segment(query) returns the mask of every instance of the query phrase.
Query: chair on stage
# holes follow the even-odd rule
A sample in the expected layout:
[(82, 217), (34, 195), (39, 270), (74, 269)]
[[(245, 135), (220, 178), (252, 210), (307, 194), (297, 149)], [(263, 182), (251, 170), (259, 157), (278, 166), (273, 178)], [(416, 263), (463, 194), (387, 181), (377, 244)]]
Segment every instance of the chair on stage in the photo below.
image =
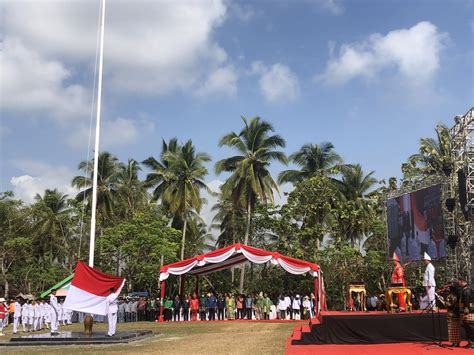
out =
[(411, 297), (412, 293), (409, 287), (405, 286), (401, 284), (396, 284), (392, 283), (385, 291), (385, 298), (387, 310), (392, 313), (400, 307), (394, 302), (394, 294), (397, 295), (402, 294), (404, 298), (406, 306), (406, 311), (411, 313), (412, 309)]
[[(366, 300), (367, 296), (365, 284), (360, 282), (354, 282), (349, 284), (348, 291), (346, 301), (346, 309), (350, 311), (366, 311)], [(358, 308), (356, 304), (356, 300), (359, 305)]]

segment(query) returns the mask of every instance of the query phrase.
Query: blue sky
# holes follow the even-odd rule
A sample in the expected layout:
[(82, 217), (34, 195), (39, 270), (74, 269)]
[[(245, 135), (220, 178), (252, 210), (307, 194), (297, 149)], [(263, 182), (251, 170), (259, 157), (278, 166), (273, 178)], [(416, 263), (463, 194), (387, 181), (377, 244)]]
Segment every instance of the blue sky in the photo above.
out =
[[(286, 151), (289, 155), (305, 143), (332, 142), (345, 161), (361, 163), (366, 171), (375, 170), (377, 179), (400, 176), (400, 164), (417, 150), (419, 138), (433, 135), (435, 125), (440, 122), (451, 125), (455, 115), (465, 113), (473, 104), (474, 2), (470, 0), (440, 1), (376, 1), (318, 0), (241, 2), (204, 0), (175, 2), (108, 1), (106, 17), (102, 147), (124, 160), (130, 157), (140, 160), (159, 153), (162, 138), (178, 137), (182, 141), (191, 138), (199, 150), (209, 152), (214, 162), (230, 154), (228, 150), (217, 146), (218, 139), (224, 134), (241, 128), (240, 116), (252, 117), (257, 115), (270, 122), (287, 141)], [(2, 11), (0, 62), (2, 77), (0, 89), (1, 139), (0, 190), (14, 190), (18, 197), (30, 203), (34, 195), (48, 187), (57, 187), (66, 193), (75, 193), (69, 184), (79, 161), (86, 158), (87, 153), (99, 1), (67, 2), (63, 1), (17, 2), (7, 0), (0, 3)], [(215, 188), (225, 176), (215, 177), (211, 163), (207, 180)], [(276, 176), (283, 166), (275, 164), (271, 169)]]

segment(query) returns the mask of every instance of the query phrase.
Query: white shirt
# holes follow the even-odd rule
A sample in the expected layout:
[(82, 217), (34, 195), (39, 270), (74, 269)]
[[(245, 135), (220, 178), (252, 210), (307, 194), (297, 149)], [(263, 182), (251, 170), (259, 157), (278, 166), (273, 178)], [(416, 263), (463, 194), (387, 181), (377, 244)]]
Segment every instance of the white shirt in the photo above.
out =
[(108, 313), (117, 313), (118, 309), (118, 304), (117, 300), (118, 296), (118, 293), (111, 293), (107, 298), (108, 309)]
[(30, 304), (29, 306), (28, 304), (28, 317), (30, 318), (34, 318), (35, 316), (35, 305)]
[(423, 296), (420, 296), (419, 301), (420, 309), (423, 309), (421, 310), (428, 308), (429, 304), (429, 299), (427, 295)]
[(21, 313), (22, 317), (28, 317), (29, 313), (29, 309), (28, 304), (25, 303), (22, 307), (21, 309)]
[(295, 298), (292, 303), (292, 309), (299, 310), (300, 308), (301, 303), (300, 299), (297, 299)]
[(15, 302), (14, 305), (14, 317), (16, 318), (21, 317), (22, 306), (21, 305), (19, 302)]
[(303, 303), (303, 307), (309, 310), (311, 309), (311, 304), (310, 300), (304, 300)]
[(287, 305), (285, 300), (279, 299), (278, 304), (278, 310), (285, 310), (287, 309)]
[(58, 313), (59, 309), (60, 309), (57, 300), (56, 296), (52, 295), (50, 295), (50, 306), (51, 310), (57, 313)]
[(286, 308), (289, 308), (291, 305), (291, 300), (289, 296), (287, 296), (284, 298), (285, 302)]
[(434, 267), (430, 262), (426, 267), (423, 279), (423, 286), (436, 286), (436, 283), (434, 278), (435, 274), (435, 269)]

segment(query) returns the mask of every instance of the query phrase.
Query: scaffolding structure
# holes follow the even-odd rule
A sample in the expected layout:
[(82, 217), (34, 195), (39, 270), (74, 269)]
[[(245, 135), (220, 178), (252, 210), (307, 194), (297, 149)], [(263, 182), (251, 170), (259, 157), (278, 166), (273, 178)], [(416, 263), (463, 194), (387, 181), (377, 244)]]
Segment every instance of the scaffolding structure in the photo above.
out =
[[(446, 236), (452, 236), (458, 240), (454, 248), (448, 248), (448, 253), (446, 261), (447, 274), (448, 278), (462, 277), (471, 281), (471, 285), (474, 285), (474, 272), (473, 268), (474, 254), (474, 248), (472, 234), (474, 230), (473, 222), (474, 202), (474, 148), (472, 135), (474, 131), (474, 108), (471, 108), (467, 113), (462, 116), (456, 116), (454, 125), (450, 130), (452, 141), (452, 154), (453, 170), (448, 179), (449, 184), (445, 184), (446, 188), (446, 195), (455, 199), (455, 206), (452, 212), (447, 211), (445, 222)], [(460, 183), (466, 187), (460, 186)], [(463, 200), (466, 204), (463, 206)]]

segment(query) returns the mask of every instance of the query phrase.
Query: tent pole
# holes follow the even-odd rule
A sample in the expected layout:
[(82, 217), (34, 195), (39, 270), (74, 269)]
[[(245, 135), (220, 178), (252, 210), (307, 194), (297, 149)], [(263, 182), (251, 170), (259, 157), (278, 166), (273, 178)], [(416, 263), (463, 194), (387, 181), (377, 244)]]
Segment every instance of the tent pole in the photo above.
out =
[(319, 294), (319, 277), (315, 277), (313, 278), (314, 286), (314, 294), (316, 299), (315, 306), (315, 317), (319, 316), (319, 303), (320, 299)]
[(196, 280), (195, 289), (196, 297), (199, 297), (199, 277), (200, 276), (196, 275)]
[(161, 295), (160, 304), (160, 310), (159, 321), (162, 322), (164, 321), (163, 317), (163, 313), (164, 309), (163, 301), (165, 294), (165, 280), (161, 281), (161, 292), (160, 297)]

